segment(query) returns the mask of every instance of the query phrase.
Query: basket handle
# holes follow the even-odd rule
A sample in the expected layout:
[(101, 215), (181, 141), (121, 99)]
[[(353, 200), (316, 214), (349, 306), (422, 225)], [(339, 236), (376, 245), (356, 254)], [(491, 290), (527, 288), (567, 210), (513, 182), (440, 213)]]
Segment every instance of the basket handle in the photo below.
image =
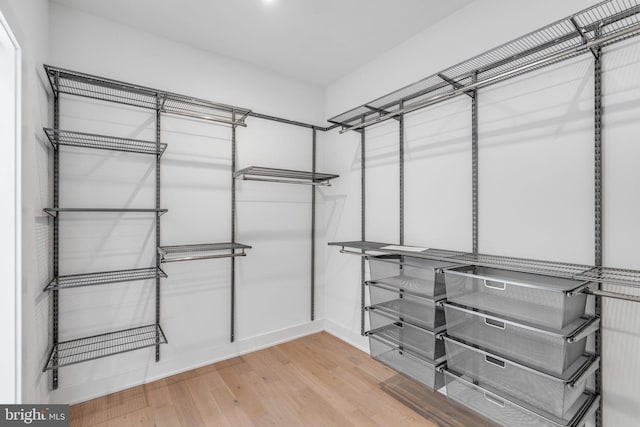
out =
[(487, 279), (483, 279), (484, 285), (485, 287), (496, 290), (504, 291), (506, 288), (506, 283), (504, 282), (500, 282), (492, 280)]
[(492, 319), (484, 317), (484, 323), (489, 326), (495, 328), (504, 330), (506, 327), (506, 322), (502, 322)]
[(499, 359), (488, 355), (485, 355), (485, 361), (490, 364), (498, 367), (503, 369), (507, 367), (505, 361)]
[(484, 393), (484, 398), (491, 403), (502, 408), (505, 408), (506, 404), (505, 405), (505, 401), (502, 400), (492, 396), (486, 393)]

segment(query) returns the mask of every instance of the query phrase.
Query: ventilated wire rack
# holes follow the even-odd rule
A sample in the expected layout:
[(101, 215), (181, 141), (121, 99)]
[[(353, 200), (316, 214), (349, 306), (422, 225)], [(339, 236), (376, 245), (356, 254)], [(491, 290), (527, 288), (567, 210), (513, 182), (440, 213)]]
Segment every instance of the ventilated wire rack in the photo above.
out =
[(639, 0), (607, 0), (574, 15), (566, 18), (444, 70), (417, 82), (332, 118), (330, 122), (342, 125), (345, 130), (356, 129), (377, 123), (400, 114), (416, 110), (451, 98), (463, 94), (468, 91), (487, 86), (589, 52), (591, 48), (608, 45), (638, 35), (640, 31), (640, 9)]
[(50, 291), (80, 287), (91, 286), (124, 282), (136, 281), (167, 277), (166, 273), (160, 268), (153, 267), (149, 268), (144, 268), (112, 271), (91, 273), (61, 276), (54, 278), (44, 289), (44, 291)]
[(329, 181), (339, 177), (339, 175), (294, 170), (271, 168), (255, 166), (253, 166), (236, 171), (233, 177), (245, 180), (276, 182), (301, 184), (322, 185), (329, 185)]
[(614, 268), (600, 267), (595, 267), (577, 274), (574, 278), (581, 280), (585, 280), (610, 284), (634, 287), (640, 287), (640, 271), (635, 270)]
[(109, 136), (87, 133), (62, 130), (57, 130), (44, 127), (44, 131), (53, 147), (56, 151), (60, 146), (71, 146), (76, 147), (134, 153), (158, 155), (162, 155), (168, 145), (161, 142), (159, 151), (155, 142)]
[(159, 110), (164, 113), (178, 115), (237, 126), (245, 126), (244, 121), (251, 111), (247, 109), (209, 101), (132, 84), (97, 76), (45, 65), (44, 67), (55, 96), (63, 94), (80, 96), (98, 100), (116, 103), (153, 110)]
[(133, 208), (130, 209), (122, 208), (57, 208), (46, 208), (42, 210), (48, 214), (54, 217), (58, 216), (58, 214), (62, 212), (73, 213), (157, 213), (161, 215), (169, 211), (166, 209), (155, 209)]
[(640, 287), (640, 270), (588, 266), (581, 264), (559, 262), (483, 254), (477, 254), (437, 249), (427, 249), (421, 252), (405, 251), (398, 249), (384, 249), (389, 244), (363, 241), (354, 241), (350, 242), (333, 242), (328, 245), (373, 252), (422, 258), (448, 262), (455, 264), (481, 266), (549, 276), (633, 287)]
[(166, 337), (159, 324), (154, 324), (133, 328), (77, 339), (59, 342), (52, 348), (44, 371), (114, 355), (167, 343)]
[(237, 257), (238, 256), (246, 256), (245, 249), (250, 249), (251, 246), (238, 243), (218, 243), (168, 246), (163, 246), (158, 248), (158, 252), (161, 256), (161, 263), (184, 261)]
[(590, 268), (590, 266), (577, 264), (519, 258), (501, 256), (467, 253), (469, 254), (460, 255), (449, 258), (450, 261), (464, 264), (468, 264), (485, 267), (506, 269), (514, 271), (558, 277), (567, 278), (572, 278)]

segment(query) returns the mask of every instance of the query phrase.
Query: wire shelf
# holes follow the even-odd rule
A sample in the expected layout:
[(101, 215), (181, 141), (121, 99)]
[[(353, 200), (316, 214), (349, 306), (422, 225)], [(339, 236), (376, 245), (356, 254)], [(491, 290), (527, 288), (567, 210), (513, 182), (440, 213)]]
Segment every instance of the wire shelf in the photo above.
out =
[(469, 253), (449, 258), (450, 261), (465, 264), (470, 264), (478, 266), (502, 269), (506, 269), (520, 272), (567, 278), (573, 278), (577, 275), (590, 268), (588, 265), (584, 265), (567, 263), (519, 258), (480, 254), (476, 255)]
[(595, 267), (580, 273), (574, 277), (579, 280), (586, 280), (596, 282), (600, 282), (609, 284), (636, 287), (640, 287), (640, 271), (627, 269), (600, 267)]
[[(198, 260), (235, 257), (242, 256), (246, 256), (245, 249), (250, 249), (251, 246), (238, 243), (220, 243), (200, 244), (186, 245), (164, 246), (158, 248), (158, 253), (160, 254), (162, 263), (173, 262)], [(225, 253), (219, 253), (226, 251)]]
[(252, 166), (247, 168), (239, 170), (234, 173), (234, 178), (241, 178), (244, 180), (248, 180), (274, 182), (299, 184), (318, 185), (330, 185), (329, 181), (339, 177), (339, 175), (303, 171)]
[(76, 213), (156, 213), (161, 215), (169, 211), (166, 209), (138, 209), (102, 208), (44, 208), (43, 211), (53, 217), (57, 217), (59, 213), (63, 212)]
[(57, 343), (52, 349), (46, 365), (44, 371), (58, 368), (114, 355), (167, 343), (166, 337), (159, 324), (154, 324), (133, 328), (72, 340)]
[(53, 279), (44, 289), (44, 291), (50, 291), (80, 287), (91, 286), (124, 282), (136, 281), (167, 277), (166, 273), (160, 268), (153, 267), (149, 268), (144, 268), (102, 272), (71, 275), (60, 276)]
[(53, 148), (57, 150), (61, 146), (71, 146), (85, 148), (145, 154), (162, 155), (167, 147), (167, 143), (161, 143), (158, 150), (157, 144), (154, 142), (125, 138), (108, 136), (79, 132), (43, 128)]
[(342, 125), (344, 130), (357, 129), (386, 120), (399, 114), (408, 112), (444, 101), (478, 88), (483, 87), (586, 53), (600, 46), (605, 46), (640, 34), (640, 9), (639, 0), (608, 0), (507, 43), (370, 102), (329, 119), (333, 123)]
[(164, 113), (176, 115), (239, 126), (247, 126), (244, 122), (251, 110), (177, 94), (88, 74), (46, 65), (44, 67), (55, 96), (65, 94), (78, 96), (153, 110), (159, 110)]

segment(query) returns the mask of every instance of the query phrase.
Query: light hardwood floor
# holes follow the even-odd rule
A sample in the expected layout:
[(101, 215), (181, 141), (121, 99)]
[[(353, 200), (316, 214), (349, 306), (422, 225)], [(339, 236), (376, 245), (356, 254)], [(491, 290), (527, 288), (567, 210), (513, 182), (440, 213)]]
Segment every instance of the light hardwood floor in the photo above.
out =
[(128, 427), (155, 426), (159, 427), (244, 426), (371, 426), (397, 427), (411, 426), (440, 427), (482, 427), (491, 425), (437, 393), (427, 391), (416, 383), (376, 362), (363, 352), (324, 332), (214, 364), (80, 404), (71, 407), (71, 426)]

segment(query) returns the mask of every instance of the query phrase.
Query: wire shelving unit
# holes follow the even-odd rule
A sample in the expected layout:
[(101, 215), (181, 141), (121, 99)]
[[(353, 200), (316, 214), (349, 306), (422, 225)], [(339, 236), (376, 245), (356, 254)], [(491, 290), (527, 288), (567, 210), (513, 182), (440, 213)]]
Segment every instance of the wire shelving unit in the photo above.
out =
[(88, 74), (45, 65), (44, 67), (55, 96), (62, 94), (72, 95), (137, 107), (157, 111), (167, 114), (181, 116), (237, 126), (246, 126), (245, 121), (251, 110), (214, 102), (138, 85)]
[(478, 89), (584, 54), (588, 54), (598, 48), (635, 36), (640, 33), (640, 5), (637, 0), (608, 0), (510, 42), (436, 73), (426, 78), (329, 119), (330, 122), (342, 127), (342, 132), (359, 129), (466, 94)]
[(68, 213), (153, 213), (161, 215), (169, 211), (166, 209), (140, 208), (133, 208), (129, 209), (125, 208), (45, 208), (44, 212), (53, 217), (57, 217), (61, 213), (67, 212)]
[(44, 370), (52, 370), (71, 365), (114, 355), (151, 347), (168, 342), (160, 324), (152, 324), (139, 327), (132, 328), (71, 340), (59, 342), (53, 346)]
[(330, 180), (340, 177), (339, 175), (313, 172), (263, 167), (256, 166), (252, 166), (236, 171), (233, 177), (245, 180), (284, 183), (310, 185), (330, 185)]
[(87, 133), (45, 128), (44, 131), (54, 149), (58, 150), (60, 146), (70, 146), (83, 148), (96, 149), (133, 153), (157, 155), (162, 155), (166, 149), (167, 143), (160, 143), (160, 150), (158, 150), (156, 142), (146, 141), (134, 139), (109, 136)]
[(83, 274), (65, 275), (54, 278), (44, 289), (44, 291), (49, 291), (74, 288), (79, 287), (91, 286), (145, 280), (168, 277), (162, 269), (155, 267), (148, 268), (142, 268), (91, 273)]

